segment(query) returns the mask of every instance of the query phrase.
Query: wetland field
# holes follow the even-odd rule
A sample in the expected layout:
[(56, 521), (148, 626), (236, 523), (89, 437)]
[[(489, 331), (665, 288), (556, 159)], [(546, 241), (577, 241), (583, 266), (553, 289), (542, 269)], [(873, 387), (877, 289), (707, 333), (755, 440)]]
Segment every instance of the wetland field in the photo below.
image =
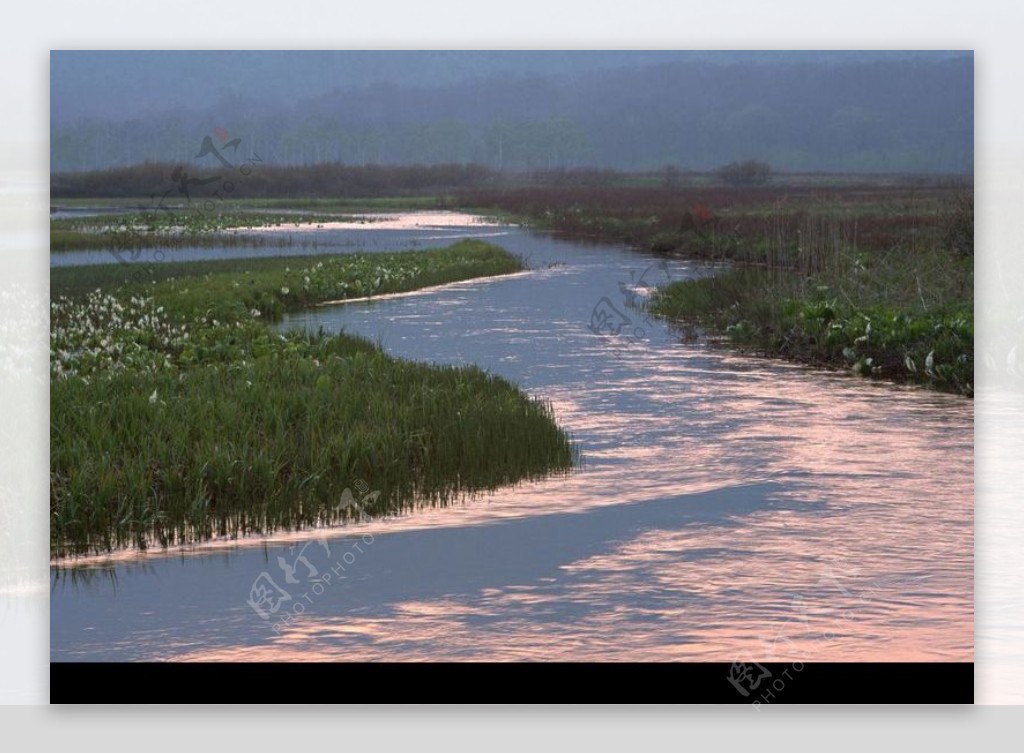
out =
[[(122, 200), (55, 200), (51, 251), (51, 656), (53, 660), (723, 660), (759, 652), (765, 659), (970, 661), (973, 656), (973, 324), (970, 250), (957, 245), (956, 224), (966, 222), (962, 187), (775, 186), (758, 189), (691, 187), (519, 188), (376, 200), (366, 207), (308, 199), (241, 202), (222, 215), (192, 219), (180, 209), (159, 223), (125, 210)], [(318, 598), (303, 606), (298, 596), (316, 585)]]

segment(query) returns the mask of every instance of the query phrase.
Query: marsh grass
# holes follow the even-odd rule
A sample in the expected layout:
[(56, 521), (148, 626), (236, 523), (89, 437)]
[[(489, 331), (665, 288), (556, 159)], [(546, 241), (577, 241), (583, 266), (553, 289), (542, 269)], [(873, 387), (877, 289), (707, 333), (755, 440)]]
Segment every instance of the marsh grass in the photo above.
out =
[(94, 250), (116, 250), (124, 257), (126, 252), (143, 249), (170, 249), (206, 247), (293, 247), (296, 241), (288, 235), (229, 232), (198, 234), (164, 234), (69, 230), (56, 229), (50, 232), (50, 251), (55, 253)]
[(388, 358), (363, 340), (315, 335), (287, 340), (245, 360), (207, 361), (189, 368), (142, 374), (120, 373), (105, 379), (55, 381), (51, 398), (55, 420), (51, 438), (51, 544), (55, 555), (159, 544), (164, 545), (344, 522), (353, 511), (341, 505), (343, 491), (360, 478), (381, 494), (367, 513), (383, 515), (416, 505), (445, 505), (462, 496), (570, 467), (573, 458), (567, 438), (554, 424), (549, 407), (524, 396), (512, 384), (474, 368), (433, 367)]
[(523, 270), (522, 262), (500, 248), (475, 241), (462, 241), (448, 248), (417, 252), (301, 256), (271, 259), (235, 261), (230, 273), (220, 264), (203, 264), (195, 269), (203, 271), (200, 286), (193, 285), (189, 279), (171, 276), (144, 288), (155, 300), (184, 317), (228, 318), (251, 316), (276, 322), (285, 311), (295, 311), (322, 302), (403, 292), (475, 277), (509, 274)]
[[(567, 473), (578, 459), (568, 436), (555, 423), (550, 405), (527, 397), (511, 383), (474, 367), (431, 366), (392, 358), (361, 337), (295, 331), (280, 335), (266, 324), (281, 312), (351, 291), (356, 296), (367, 271), (386, 273), (373, 290), (412, 289), (439, 282), (521, 269), (520, 263), (501, 249), (477, 242), (464, 242), (444, 250), (331, 258), (244, 260), (245, 270), (228, 271), (228, 261), (173, 265), (157, 283), (125, 284), (118, 269), (54, 270), (51, 335), (51, 553), (55, 556), (174, 544), (339, 523), (355, 513), (342, 503), (342, 493), (360, 479), (380, 494), (366, 513), (384, 515), (419, 505), (445, 505), (470, 494), (553, 473)], [(311, 285), (293, 298), (289, 289), (296, 276)], [(267, 310), (255, 315), (250, 306), (258, 300)], [(101, 289), (82, 292), (84, 282)]]
[[(494, 245), (469, 240), (441, 249), (387, 253), (350, 253), (330, 256), (325, 254), (175, 262), (88, 265), (51, 268), (51, 297), (78, 297), (100, 289), (107, 291), (118, 289), (122, 294), (158, 296), (161, 302), (188, 316), (214, 309), (238, 311), (251, 309), (250, 304), (273, 298), (277, 301), (267, 306), (267, 314), (299, 309), (328, 300), (403, 292), (473, 277), (509, 274), (524, 270), (522, 261)], [(200, 280), (199, 287), (189, 284), (191, 280)]]
[(974, 380), (973, 260), (931, 241), (917, 239), (882, 250), (867, 250), (858, 243), (856, 220), (839, 214), (807, 215), (794, 243), (779, 226), (770, 227), (765, 238), (765, 263), (734, 266), (712, 277), (672, 283), (660, 289), (647, 304), (651, 312), (676, 322), (706, 325), (746, 351), (902, 382), (915, 382), (949, 392), (972, 395)]
[(922, 384), (971, 396), (974, 382), (973, 311), (973, 197), (969, 183), (918, 185), (904, 181), (893, 184), (793, 184), (756, 187), (689, 186), (676, 188), (606, 186), (481, 190), (459, 194), (462, 205), (506, 213), (520, 221), (573, 238), (616, 241), (667, 256), (704, 260), (727, 269), (714, 276), (667, 285), (647, 303), (652, 312), (683, 325), (701, 325), (748, 352), (852, 371), (876, 377)]
[(74, 218), (50, 219), (50, 252), (102, 249), (127, 250), (149, 248), (174, 248), (208, 246), (291, 246), (294, 242), (291, 238), (278, 235), (245, 232), (268, 227), (288, 228), (309, 224), (354, 220), (350, 215), (300, 211), (234, 210), (219, 207), (217, 211), (207, 212), (196, 210), (119, 212)]

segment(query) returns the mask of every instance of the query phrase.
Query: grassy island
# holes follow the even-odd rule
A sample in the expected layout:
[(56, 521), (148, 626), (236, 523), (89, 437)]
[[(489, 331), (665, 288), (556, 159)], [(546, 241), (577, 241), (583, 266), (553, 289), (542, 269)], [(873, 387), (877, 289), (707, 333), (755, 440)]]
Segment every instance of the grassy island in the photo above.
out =
[[(51, 270), (51, 554), (56, 557), (134, 547), (142, 548), (340, 523), (354, 515), (383, 515), (416, 505), (442, 505), (471, 493), (573, 468), (575, 452), (567, 434), (555, 424), (550, 406), (526, 396), (512, 383), (474, 367), (433, 366), (391, 357), (364, 339), (345, 334), (279, 332), (270, 325), (284, 313), (326, 301), (408, 291), (442, 283), (521, 271), (522, 262), (496, 246), (467, 240), (449, 248), (414, 252), (60, 268)], [(358, 510), (344, 503), (344, 492), (358, 483), (377, 493), (371, 505)]]

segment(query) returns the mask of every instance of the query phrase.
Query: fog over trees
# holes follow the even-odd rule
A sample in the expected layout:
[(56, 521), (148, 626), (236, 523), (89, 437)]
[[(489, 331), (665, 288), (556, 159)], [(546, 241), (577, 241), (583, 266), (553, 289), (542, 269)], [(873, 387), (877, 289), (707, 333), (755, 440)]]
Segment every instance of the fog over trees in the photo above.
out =
[(969, 53), (697, 53), (693, 52), (575, 53), (460, 53), (54, 52), (51, 59), (51, 171), (77, 171), (142, 163), (195, 161), (204, 137), (215, 131), (239, 138), (238, 157), (257, 154), (268, 164), (290, 165), (335, 162), (353, 165), (475, 163), (503, 171), (588, 166), (634, 171), (672, 165), (695, 170), (715, 169), (728, 163), (758, 160), (777, 170), (960, 173), (973, 172), (973, 56)]

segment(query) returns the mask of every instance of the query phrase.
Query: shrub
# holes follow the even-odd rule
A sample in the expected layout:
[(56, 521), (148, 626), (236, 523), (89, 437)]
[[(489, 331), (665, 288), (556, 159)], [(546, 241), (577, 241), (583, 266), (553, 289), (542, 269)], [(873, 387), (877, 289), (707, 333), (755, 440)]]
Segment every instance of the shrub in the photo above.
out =
[(759, 185), (767, 182), (771, 174), (771, 168), (768, 164), (754, 160), (749, 160), (740, 162), (734, 162), (716, 169), (715, 174), (725, 183), (731, 185)]

